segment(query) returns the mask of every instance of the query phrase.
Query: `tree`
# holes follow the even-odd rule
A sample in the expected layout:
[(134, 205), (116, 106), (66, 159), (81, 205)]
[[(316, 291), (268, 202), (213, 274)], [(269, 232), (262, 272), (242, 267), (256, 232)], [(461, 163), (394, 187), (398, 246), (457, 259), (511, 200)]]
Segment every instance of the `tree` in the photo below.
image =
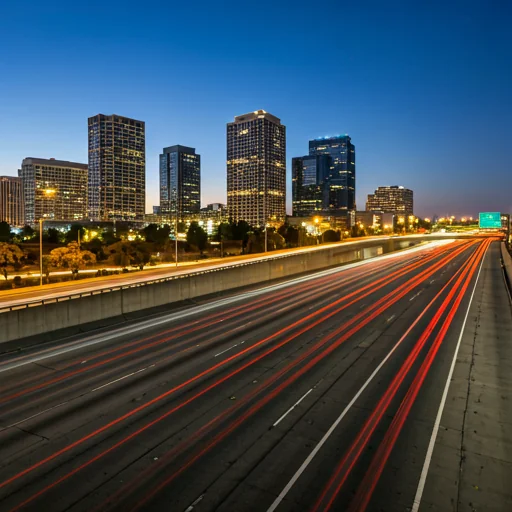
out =
[(101, 261), (107, 259), (107, 255), (105, 253), (105, 245), (103, 241), (96, 237), (86, 243), (81, 245), (81, 246), (90, 251), (96, 256), (96, 261)]
[(224, 240), (230, 240), (234, 239), (233, 234), (232, 225), (226, 222), (221, 222), (223, 223), (220, 223), (214, 236), (214, 240), (220, 242)]
[(78, 242), (78, 237), (80, 233), (80, 241), (83, 241), (85, 234), (85, 228), (82, 226), (78, 224), (73, 224), (68, 231), (65, 236), (65, 241), (69, 244), (73, 242)]
[(233, 240), (237, 240), (248, 241), (248, 235), (252, 230), (251, 226), (245, 221), (241, 220), (240, 221), (231, 223), (231, 227)]
[(105, 245), (110, 246), (114, 244), (119, 241), (120, 241), (120, 238), (116, 235), (112, 229), (107, 229), (109, 230), (106, 230), (102, 233), (101, 238), (105, 244)]
[(171, 231), (170, 225), (159, 226), (156, 224), (150, 224), (141, 230), (147, 242), (155, 243), (160, 245), (164, 245), (169, 239)]
[(297, 246), (299, 241), (299, 233), (298, 229), (292, 226), (282, 225), (278, 230), (278, 232), (284, 239), (286, 243), (289, 247)]
[(21, 235), (23, 240), (31, 240), (35, 237), (36, 233), (34, 229), (30, 226), (29, 225), (25, 225), (22, 230)]
[(13, 267), (15, 268), (21, 265), (24, 256), (23, 252), (17, 245), (0, 242), (0, 267), (5, 278), (7, 281), (8, 271), (8, 267)]
[(51, 260), (51, 256), (47, 255), (43, 255), (42, 260), (42, 271), (46, 278), (46, 282), (48, 285), (49, 281), (50, 274)]
[(134, 249), (132, 261), (132, 264), (138, 266), (140, 270), (143, 270), (144, 266), (150, 262), (152, 253), (148, 244), (143, 242), (134, 244)]
[(120, 267), (125, 268), (131, 265), (132, 261), (131, 252), (131, 246), (130, 242), (124, 241), (120, 241), (111, 245), (107, 248), (107, 252), (109, 256), (109, 260), (115, 265)]
[(191, 245), (196, 246), (199, 250), (201, 255), (202, 255), (207, 243), (207, 234), (199, 224), (195, 221), (191, 222), (191, 223), (187, 233), (187, 242)]
[(58, 244), (60, 241), (61, 235), (59, 231), (57, 229), (53, 228), (49, 228), (47, 231), (46, 240), (49, 243)]
[(258, 230), (248, 235), (247, 248), (247, 253), (250, 254), (260, 253), (264, 251), (264, 234), (260, 233)]
[(151, 251), (149, 245), (145, 243), (125, 241), (120, 241), (108, 247), (107, 252), (109, 255), (109, 260), (115, 265), (125, 268), (132, 265), (137, 267), (141, 270), (148, 264), (151, 258)]
[(327, 230), (323, 233), (323, 240), (325, 243), (336, 242), (340, 241), (341, 235), (340, 237), (340, 232), (335, 231), (331, 229)]
[(88, 265), (96, 263), (96, 257), (92, 252), (85, 250), (81, 250), (77, 242), (71, 242), (65, 247), (56, 248), (50, 252), (50, 262), (52, 266), (59, 268), (67, 268), (71, 270), (74, 278), (78, 275), (78, 271), (84, 268)]
[(0, 224), (0, 242), (7, 242), (11, 241), (12, 237), (10, 226), (6, 221), (1, 221)]
[(267, 236), (267, 248), (269, 251), (274, 250), (279, 250), (285, 248), (286, 244), (284, 237), (273, 229), (269, 229)]

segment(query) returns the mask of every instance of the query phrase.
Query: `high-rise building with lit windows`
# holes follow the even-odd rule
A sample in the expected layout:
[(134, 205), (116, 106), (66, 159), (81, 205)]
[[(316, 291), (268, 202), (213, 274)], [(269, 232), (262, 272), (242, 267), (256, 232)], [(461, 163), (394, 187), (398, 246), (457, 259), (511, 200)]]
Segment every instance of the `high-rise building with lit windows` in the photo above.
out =
[(99, 114), (88, 119), (89, 189), (89, 219), (96, 221), (130, 221), (143, 222), (145, 213), (145, 122), (116, 115), (107, 115)]
[(367, 199), (366, 208), (367, 211), (381, 211), (385, 213), (389, 213), (409, 215), (413, 215), (413, 191), (402, 186), (386, 186), (384, 187), (379, 187), (376, 189), (374, 194), (369, 194)]
[(305, 217), (324, 212), (328, 201), (328, 193), (327, 182), (329, 175), (332, 160), (329, 155), (315, 155), (311, 156), (296, 157), (292, 159), (292, 206), (293, 216)]
[(163, 152), (160, 156), (160, 214), (175, 216), (177, 212), (179, 218), (183, 219), (198, 215), (200, 211), (200, 156), (194, 148), (178, 145), (163, 148)]
[(53, 159), (25, 158), (22, 163), (19, 175), (23, 183), (25, 206), (25, 222), (30, 225), (35, 225), (40, 219), (58, 221), (74, 221), (85, 220), (87, 216), (88, 180), (88, 168), (86, 164)]
[(330, 213), (334, 214), (342, 212), (354, 212), (356, 208), (355, 194), (356, 186), (355, 155), (355, 147), (351, 142), (351, 138), (347, 135), (342, 135), (311, 140), (309, 143), (309, 152), (310, 156), (321, 155), (330, 155), (331, 161), (329, 176), (326, 182), (328, 190), (327, 193), (327, 202), (325, 205), (325, 210)]
[(278, 118), (261, 109), (235, 118), (233, 122), (227, 124), (227, 206), (228, 216), (234, 221), (244, 220), (254, 227), (262, 227), (266, 224), (280, 224), (285, 220), (286, 180), (286, 128)]
[(0, 176), (0, 222), (3, 221), (14, 227), (22, 227), (25, 223), (25, 208), (24, 201), (23, 182), (20, 177), (6, 176)]

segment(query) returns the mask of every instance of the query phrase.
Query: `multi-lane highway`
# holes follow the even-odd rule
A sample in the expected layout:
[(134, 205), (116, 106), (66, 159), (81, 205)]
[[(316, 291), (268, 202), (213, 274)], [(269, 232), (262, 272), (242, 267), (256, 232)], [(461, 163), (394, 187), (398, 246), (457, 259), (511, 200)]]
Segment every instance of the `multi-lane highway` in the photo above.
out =
[(0, 510), (63, 511), (238, 511), (411, 510), (431, 435), (482, 259), (493, 258), (498, 265), (498, 244), (488, 240), (476, 239), (434, 244), (366, 262), (330, 270), (185, 309), (161, 321), (146, 321), (141, 330), (135, 323), (116, 332), (105, 332), (3, 355), (0, 364)]

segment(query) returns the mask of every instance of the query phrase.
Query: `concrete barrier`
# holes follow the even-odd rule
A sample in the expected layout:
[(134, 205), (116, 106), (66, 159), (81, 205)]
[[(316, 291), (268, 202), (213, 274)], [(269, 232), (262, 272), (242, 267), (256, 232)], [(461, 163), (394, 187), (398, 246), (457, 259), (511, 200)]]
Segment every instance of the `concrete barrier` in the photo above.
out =
[(194, 272), (186, 276), (179, 276), (168, 281), (122, 288), (108, 293), (103, 293), (10, 311), (0, 315), (0, 343), (37, 336), (56, 331), (73, 328), (69, 334), (80, 332), (87, 323), (102, 326), (120, 322), (128, 315), (161, 306), (287, 277), (373, 257), (418, 244), (421, 240), (390, 239), (360, 246), (344, 245), (284, 256), (279, 258), (245, 263), (226, 268)]
[(512, 295), (512, 258), (509, 252), (506, 247), (504, 241), (501, 244), (501, 257), (503, 268), (504, 268), (505, 276), (509, 289), (509, 290)]

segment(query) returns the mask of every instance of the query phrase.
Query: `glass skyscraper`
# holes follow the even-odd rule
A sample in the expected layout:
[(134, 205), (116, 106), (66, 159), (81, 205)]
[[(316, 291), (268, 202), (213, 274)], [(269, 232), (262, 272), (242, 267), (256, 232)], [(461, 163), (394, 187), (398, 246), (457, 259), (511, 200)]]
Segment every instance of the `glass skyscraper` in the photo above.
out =
[(292, 207), (294, 216), (308, 216), (323, 212), (324, 206), (328, 200), (328, 189), (326, 185), (329, 175), (332, 158), (328, 155), (315, 155), (311, 156), (296, 157), (292, 159)]
[(328, 203), (325, 207), (329, 212), (334, 213), (342, 211), (355, 211), (356, 207), (355, 196), (355, 148), (348, 135), (344, 135), (311, 140), (309, 143), (309, 155), (328, 155), (332, 158), (328, 182)]
[(176, 216), (176, 211), (180, 220), (192, 216), (196, 217), (200, 211), (200, 155), (196, 154), (195, 148), (178, 145), (163, 148), (163, 152), (160, 156), (160, 214)]
[(281, 224), (285, 219), (286, 171), (286, 129), (279, 119), (261, 109), (235, 118), (234, 122), (227, 124), (227, 204), (228, 216), (234, 221), (244, 220), (254, 227), (262, 227), (267, 224)]
[(99, 114), (88, 119), (89, 163), (89, 219), (96, 221), (132, 221), (143, 222), (145, 213), (145, 122), (116, 115), (108, 115)]
[(344, 214), (355, 211), (355, 148), (349, 136), (345, 135), (311, 140), (309, 144), (309, 156), (292, 158), (293, 216), (307, 216), (315, 214), (334, 215)]

